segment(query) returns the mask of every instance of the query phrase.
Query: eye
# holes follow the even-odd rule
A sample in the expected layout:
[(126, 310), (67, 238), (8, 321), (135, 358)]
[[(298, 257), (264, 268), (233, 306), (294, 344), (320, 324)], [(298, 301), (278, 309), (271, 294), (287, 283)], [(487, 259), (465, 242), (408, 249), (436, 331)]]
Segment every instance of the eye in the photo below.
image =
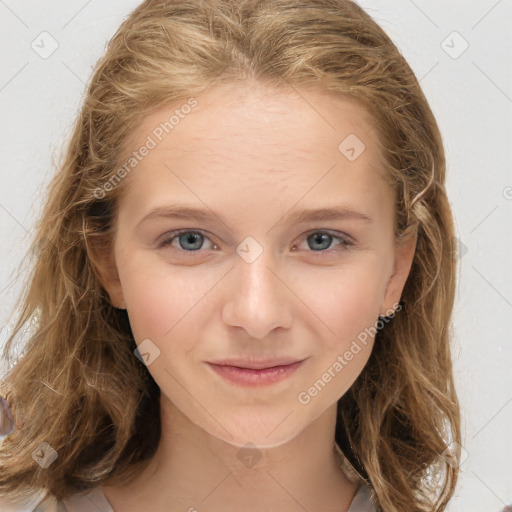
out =
[[(340, 241), (335, 250), (341, 251), (346, 250), (355, 243), (346, 236), (337, 236), (325, 231), (317, 231), (309, 234), (306, 239), (309, 248), (312, 249), (312, 252), (323, 253), (327, 252), (326, 249), (329, 249), (334, 238)], [(292, 251), (295, 251), (297, 246), (293, 245)]]
[[(183, 230), (181, 231), (173, 232), (169, 233), (165, 239), (160, 243), (160, 246), (170, 246), (177, 247), (172, 243), (176, 238), (180, 248), (187, 252), (193, 252), (198, 251), (202, 247), (204, 239), (209, 239), (199, 231)], [(218, 247), (214, 244), (213, 248)]]
[[(168, 233), (164, 239), (160, 242), (159, 247), (172, 247), (183, 252), (196, 252), (203, 248), (204, 240), (211, 240), (200, 231), (192, 230), (181, 230)], [(356, 244), (347, 236), (337, 236), (326, 231), (316, 231), (310, 232), (306, 239), (311, 252), (321, 253), (325, 253), (332, 245), (333, 240), (338, 240), (339, 242), (334, 250), (343, 251)], [(217, 249), (218, 247), (213, 241), (211, 249)], [(296, 251), (297, 245), (294, 245), (291, 250)], [(329, 250), (328, 254), (333, 252)]]

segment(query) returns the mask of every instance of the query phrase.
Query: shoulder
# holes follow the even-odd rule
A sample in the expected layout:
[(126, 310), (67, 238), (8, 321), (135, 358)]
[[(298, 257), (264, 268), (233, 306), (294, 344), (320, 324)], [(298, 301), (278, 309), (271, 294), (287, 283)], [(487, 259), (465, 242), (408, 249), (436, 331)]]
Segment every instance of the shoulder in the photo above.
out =
[(367, 485), (365, 481), (352, 466), (341, 450), (338, 444), (335, 442), (335, 447), (336, 451), (339, 456), (338, 460), (341, 468), (350, 481), (359, 483), (358, 484), (357, 490), (347, 512), (377, 512), (377, 500), (375, 496), (375, 492)]
[(100, 512), (114, 512), (98, 486), (96, 487), (91, 489), (70, 495), (61, 501), (56, 499), (54, 496), (50, 496), (38, 503), (36, 508), (31, 509), (30, 512), (87, 512), (91, 511)]
[(63, 503), (59, 501), (53, 496), (50, 496), (38, 503), (36, 507), (31, 510), (31, 512), (68, 512)]
[(372, 497), (372, 493), (370, 489), (365, 483), (361, 483), (355, 495), (347, 512), (377, 512), (377, 508), (374, 502)]
[(43, 499), (40, 493), (33, 493), (23, 502), (16, 502), (10, 501), (5, 498), (0, 499), (0, 511), (5, 512), (68, 512), (66, 508), (61, 504), (52, 496)]

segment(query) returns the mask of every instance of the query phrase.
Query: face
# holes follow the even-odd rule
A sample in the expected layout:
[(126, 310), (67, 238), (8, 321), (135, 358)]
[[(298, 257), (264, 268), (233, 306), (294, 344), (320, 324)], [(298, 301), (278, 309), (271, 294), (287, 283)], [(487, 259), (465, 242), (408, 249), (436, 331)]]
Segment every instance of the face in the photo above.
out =
[[(113, 261), (117, 272), (105, 276), (105, 285), (114, 306), (126, 306), (134, 337), (164, 398), (192, 422), (210, 434), (238, 447), (250, 442), (259, 447), (273, 447), (293, 439), (339, 399), (359, 376), (371, 353), (378, 314), (387, 315), (398, 301), (410, 266), (412, 252), (396, 248), (393, 241), (394, 195), (383, 180), (379, 149), (371, 118), (354, 103), (326, 96), (320, 90), (277, 92), (261, 85), (244, 88), (223, 85), (197, 96), (195, 108), (183, 108), (172, 129), (162, 130), (162, 126), (186, 101), (153, 111), (133, 133), (126, 146), (128, 155), (145, 145), (150, 148), (125, 178), (123, 196), (119, 204)], [(273, 366), (278, 363), (302, 362), (279, 373), (281, 380), (272, 381), (272, 371), (238, 371), (231, 366), (220, 368), (209, 363), (236, 359), (239, 366)], [(204, 212), (195, 216), (184, 209)]]

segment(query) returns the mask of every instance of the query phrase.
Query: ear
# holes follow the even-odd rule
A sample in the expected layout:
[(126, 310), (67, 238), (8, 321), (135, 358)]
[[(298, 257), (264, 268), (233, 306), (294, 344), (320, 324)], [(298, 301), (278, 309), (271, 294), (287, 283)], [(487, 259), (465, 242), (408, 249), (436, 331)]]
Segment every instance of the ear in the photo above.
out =
[(417, 239), (417, 232), (411, 232), (402, 241), (395, 245), (395, 251), (393, 272), (388, 281), (383, 302), (381, 308), (380, 316), (386, 316), (390, 310), (395, 310), (394, 304), (400, 303), (401, 295), (410, 271), (415, 254)]
[(104, 245), (96, 244), (90, 244), (90, 258), (96, 274), (102, 286), (106, 291), (109, 296), (111, 305), (117, 308), (125, 309), (126, 305), (124, 299), (122, 288), (115, 261), (113, 249)]

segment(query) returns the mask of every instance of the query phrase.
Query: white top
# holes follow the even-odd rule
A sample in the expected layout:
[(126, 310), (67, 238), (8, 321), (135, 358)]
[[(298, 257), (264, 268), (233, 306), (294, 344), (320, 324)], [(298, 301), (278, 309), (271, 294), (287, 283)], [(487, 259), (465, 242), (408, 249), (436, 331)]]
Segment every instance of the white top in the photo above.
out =
[[(49, 497), (38, 505), (32, 512), (115, 512), (101, 491), (100, 487), (96, 487), (86, 492), (73, 495), (61, 501), (57, 501), (54, 497)], [(376, 507), (370, 501), (370, 489), (362, 482), (347, 512), (376, 512)]]

